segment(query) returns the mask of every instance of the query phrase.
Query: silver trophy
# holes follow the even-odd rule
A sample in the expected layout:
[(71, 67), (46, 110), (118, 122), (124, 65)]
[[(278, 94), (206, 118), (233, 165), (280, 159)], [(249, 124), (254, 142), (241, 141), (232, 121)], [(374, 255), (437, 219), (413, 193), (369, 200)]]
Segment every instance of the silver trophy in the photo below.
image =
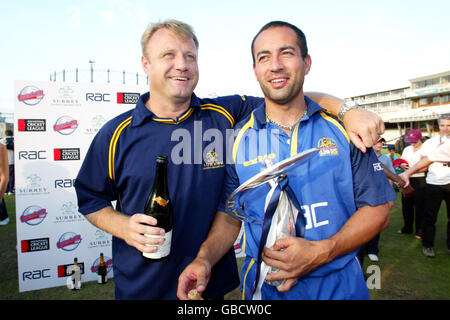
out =
[[(295, 170), (292, 170), (298, 166), (310, 160), (319, 150), (319, 148), (312, 148), (279, 162), (274, 164), (268, 159), (264, 159), (265, 168), (258, 174), (249, 179), (234, 190), (227, 200), (227, 213), (241, 220), (251, 222), (257, 222), (261, 223), (264, 222), (247, 214), (245, 210), (245, 199), (253, 192), (262, 192), (257, 188), (267, 183), (271, 189), (266, 196), (265, 209), (265, 214), (274, 196), (274, 193), (279, 183), (281, 183)], [(284, 190), (279, 193), (278, 202), (274, 213), (265, 245), (270, 248), (279, 239), (289, 236), (296, 236), (295, 229), (296, 219), (301, 208), (297, 208), (287, 192)], [(260, 289), (267, 273), (274, 272), (277, 270), (269, 267), (262, 261), (260, 275), (255, 294), (254, 299), (260, 298)], [(283, 281), (273, 281), (268, 283), (274, 286), (280, 286)]]
[(263, 221), (255, 218), (246, 214), (245, 209), (245, 200), (250, 192), (258, 192), (257, 188), (266, 183), (272, 188), (280, 180), (285, 176), (289, 176), (293, 169), (302, 164), (310, 160), (319, 150), (319, 148), (311, 148), (272, 165), (270, 161), (265, 161), (266, 168), (254, 176), (243, 183), (231, 193), (227, 200), (227, 205), (226, 212), (229, 214), (242, 220), (251, 220), (262, 223)]

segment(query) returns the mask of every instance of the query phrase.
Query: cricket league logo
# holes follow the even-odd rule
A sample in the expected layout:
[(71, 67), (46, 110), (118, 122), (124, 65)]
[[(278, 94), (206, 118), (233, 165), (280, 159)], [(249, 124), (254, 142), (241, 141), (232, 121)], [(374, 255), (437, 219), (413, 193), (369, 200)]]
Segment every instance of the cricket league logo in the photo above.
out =
[(47, 211), (46, 209), (36, 205), (32, 205), (32, 206), (27, 207), (23, 212), (20, 218), (21, 223), (26, 223), (27, 225), (34, 226), (39, 224), (45, 219), (47, 215)]
[(317, 146), (320, 149), (319, 154), (321, 156), (331, 156), (338, 155), (339, 153), (338, 148), (336, 143), (333, 139), (325, 137), (320, 139)]
[(77, 129), (78, 125), (78, 121), (75, 119), (69, 116), (62, 116), (56, 120), (56, 122), (53, 126), (54, 131), (59, 133), (63, 135), (69, 135), (71, 134)]
[(66, 251), (72, 251), (76, 249), (79, 245), (81, 242), (81, 235), (77, 234), (73, 232), (67, 232), (63, 234), (62, 234), (59, 239), (57, 243), (57, 248)]
[(27, 86), (22, 89), (18, 95), (18, 100), (23, 103), (27, 105), (32, 106), (37, 105), (44, 97), (44, 91), (34, 86)]

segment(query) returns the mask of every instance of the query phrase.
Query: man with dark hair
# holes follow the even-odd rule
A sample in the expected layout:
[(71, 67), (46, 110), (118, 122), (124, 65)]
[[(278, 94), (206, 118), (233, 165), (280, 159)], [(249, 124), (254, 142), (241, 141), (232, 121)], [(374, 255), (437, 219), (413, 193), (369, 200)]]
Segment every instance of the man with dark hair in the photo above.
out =
[[(248, 116), (236, 126), (237, 135), (233, 147), (233, 162), (227, 166), (224, 190), (221, 203), (208, 237), (201, 247), (195, 259), (180, 275), (177, 295), (181, 299), (188, 299), (188, 292), (194, 289), (201, 293), (208, 287), (212, 267), (232, 245), (238, 234), (243, 219), (245, 229), (243, 246), (246, 255), (241, 274), (242, 299), (370, 299), (361, 268), (356, 258), (358, 249), (386, 227), (389, 219), (389, 201), (395, 200), (395, 194), (388, 182), (380, 163), (372, 150), (363, 153), (353, 145), (338, 119), (327, 114), (324, 109), (303, 94), (303, 81), (311, 66), (311, 58), (307, 53), (306, 40), (299, 40), (299, 29), (286, 22), (275, 21), (264, 26), (252, 42), (252, 54), (254, 62), (254, 72), (266, 99)], [(265, 247), (268, 228), (272, 223), (272, 205), (266, 205), (266, 197), (269, 191), (267, 186), (250, 193), (245, 200), (245, 218), (237, 214), (233, 216), (226, 214), (226, 208), (233, 204), (227, 202), (229, 195), (242, 183), (261, 172), (265, 165), (257, 159), (271, 158), (275, 164), (301, 152), (316, 147), (321, 149), (309, 162), (296, 166), (280, 186), (287, 189), (298, 204), (295, 228), (296, 235), (278, 239), (271, 248)], [(267, 269), (264, 264), (279, 271), (263, 274)], [(277, 287), (262, 280), (283, 282)]]
[(254, 45), (255, 41), (259, 35), (261, 33), (266, 30), (270, 28), (277, 27), (283, 27), (283, 26), (291, 28), (296, 34), (297, 38), (297, 44), (301, 50), (301, 54), (303, 59), (307, 57), (308, 55), (308, 50), (306, 42), (306, 38), (302, 30), (301, 30), (297, 27), (287, 22), (281, 21), (272, 21), (264, 26), (257, 34), (253, 39), (252, 41), (251, 48), (251, 53), (253, 61), (253, 66), (255, 66)]

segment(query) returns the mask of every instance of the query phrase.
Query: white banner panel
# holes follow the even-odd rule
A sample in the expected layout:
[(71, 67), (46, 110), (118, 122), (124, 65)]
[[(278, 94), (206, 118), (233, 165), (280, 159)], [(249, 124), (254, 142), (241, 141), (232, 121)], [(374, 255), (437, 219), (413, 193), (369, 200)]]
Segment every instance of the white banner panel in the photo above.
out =
[(108, 277), (113, 277), (111, 254), (111, 235), (93, 226), (78, 212), (77, 201), (73, 183), (92, 140), (104, 123), (119, 114), (134, 107), (139, 95), (149, 90), (146, 86), (88, 83), (73, 83), (26, 81), (15, 81), (16, 100), (14, 113), (16, 210), (19, 292), (66, 285), (67, 270), (76, 256), (82, 269), (82, 282), (97, 280), (97, 270), (100, 253), (103, 252), (108, 266)]

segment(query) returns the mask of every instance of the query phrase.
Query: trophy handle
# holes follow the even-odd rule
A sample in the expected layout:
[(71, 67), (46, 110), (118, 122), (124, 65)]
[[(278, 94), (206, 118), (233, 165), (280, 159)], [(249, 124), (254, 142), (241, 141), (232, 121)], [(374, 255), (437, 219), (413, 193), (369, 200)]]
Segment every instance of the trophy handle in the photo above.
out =
[(244, 203), (241, 207), (236, 207), (236, 200), (233, 200), (238, 193), (245, 192), (251, 189), (257, 188), (267, 183), (272, 187), (275, 185), (278, 179), (283, 179), (287, 175), (289, 170), (308, 161), (311, 158), (319, 151), (319, 148), (312, 148), (290, 157), (273, 165), (271, 160), (266, 158), (264, 162), (266, 166), (262, 171), (246, 181), (233, 191), (228, 198), (226, 204), (226, 213), (241, 220), (247, 219), (261, 223), (264, 221), (257, 219), (245, 214)]

